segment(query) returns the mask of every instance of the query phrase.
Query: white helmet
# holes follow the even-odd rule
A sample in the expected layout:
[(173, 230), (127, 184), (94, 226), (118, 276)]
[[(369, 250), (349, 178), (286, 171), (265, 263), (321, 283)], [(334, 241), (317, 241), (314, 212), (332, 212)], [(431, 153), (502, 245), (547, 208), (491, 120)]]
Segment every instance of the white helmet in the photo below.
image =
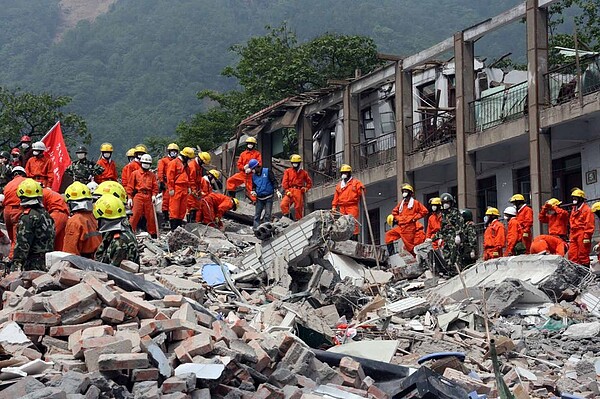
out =
[(39, 141), (32, 144), (32, 150), (42, 151), (46, 151), (47, 149), (44, 143), (40, 141)]
[(11, 172), (13, 175), (18, 172), (25, 176), (26, 176), (26, 172), (24, 168), (21, 166), (16, 166), (12, 168)]
[(96, 189), (97, 189), (98, 185), (95, 181), (90, 181), (92, 182), (88, 182), (86, 185), (92, 194)]
[(517, 214), (517, 212), (516, 207), (512, 206), (509, 206), (505, 208), (504, 212), (503, 212), (505, 216), (508, 215), (512, 216), (516, 216)]
[(140, 163), (145, 163), (150, 164), (152, 163), (152, 159), (151, 155), (147, 154), (143, 154), (140, 159)]

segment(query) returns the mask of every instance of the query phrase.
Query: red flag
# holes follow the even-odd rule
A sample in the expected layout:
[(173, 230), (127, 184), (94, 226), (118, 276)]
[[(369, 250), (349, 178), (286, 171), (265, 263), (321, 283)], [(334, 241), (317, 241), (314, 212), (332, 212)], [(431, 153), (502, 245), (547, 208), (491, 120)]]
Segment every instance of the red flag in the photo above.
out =
[(54, 168), (53, 167), (54, 178), (52, 188), (52, 190), (58, 192), (61, 185), (63, 175), (67, 167), (72, 163), (64, 140), (60, 124), (58, 121), (41, 140), (45, 145), (47, 149), (46, 153), (52, 160)]

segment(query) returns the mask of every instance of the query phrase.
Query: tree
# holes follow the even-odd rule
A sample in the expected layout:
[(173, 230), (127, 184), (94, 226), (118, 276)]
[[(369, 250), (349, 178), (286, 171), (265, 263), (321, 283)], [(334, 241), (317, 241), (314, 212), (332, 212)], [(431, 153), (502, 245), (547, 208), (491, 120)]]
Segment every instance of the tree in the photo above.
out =
[(366, 74), (383, 63), (377, 58), (377, 49), (373, 40), (369, 37), (327, 33), (304, 43), (299, 43), (297, 37), (284, 23), (280, 27), (274, 28), (267, 26), (267, 35), (250, 38), (244, 45), (236, 45), (230, 48), (239, 58), (237, 65), (226, 67), (221, 75), (236, 78), (242, 89), (221, 93), (215, 91), (205, 90), (198, 93), (199, 100), (210, 99), (218, 104), (205, 112), (197, 114), (189, 121), (181, 122), (177, 129), (181, 142), (203, 143), (211, 147), (230, 137), (234, 132), (237, 125), (246, 117), (284, 98), (326, 86), (328, 81), (332, 79), (340, 80), (353, 77), (357, 69)]
[(71, 97), (59, 96), (54, 96), (48, 93), (36, 94), (28, 92), (23, 92), (18, 89), (13, 91), (0, 87), (0, 148), (9, 145), (14, 146), (19, 142), (21, 135), (29, 135), (34, 141), (41, 139), (57, 121), (61, 122), (62, 130), (66, 140), (72, 143), (78, 139), (88, 144), (92, 136), (88, 132), (85, 120), (74, 113), (68, 113), (62, 110), (71, 102)]

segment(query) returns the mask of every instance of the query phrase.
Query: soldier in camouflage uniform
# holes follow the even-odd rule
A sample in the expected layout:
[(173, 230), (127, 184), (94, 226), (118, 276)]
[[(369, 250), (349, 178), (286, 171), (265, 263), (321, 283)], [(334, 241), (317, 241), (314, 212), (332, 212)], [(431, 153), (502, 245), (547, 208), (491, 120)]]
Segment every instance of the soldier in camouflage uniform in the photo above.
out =
[(11, 168), (9, 162), (10, 157), (9, 153), (5, 151), (1, 151), (0, 154), (0, 193), (2, 193), (5, 185), (11, 180)]
[(42, 204), (43, 191), (41, 184), (30, 178), (22, 181), (17, 188), (17, 194), (21, 201), (21, 205), (24, 209), (17, 226), (16, 243), (14, 248), (13, 263), (12, 268), (19, 270), (45, 270), (45, 254), (54, 250), (55, 230), (53, 220)]
[(459, 252), (458, 247), (461, 243), (461, 236), (464, 226), (464, 222), (462, 217), (458, 210), (454, 205), (454, 199), (452, 195), (448, 193), (444, 193), (440, 196), (442, 204), (442, 211), (441, 228), (434, 237), (434, 240), (441, 239), (443, 242), (442, 251), (443, 257), (446, 263), (445, 268), (447, 273), (451, 275), (456, 274), (455, 264), (457, 263)]
[(467, 209), (461, 209), (460, 213), (464, 221), (464, 225), (461, 237), (461, 243), (459, 247), (459, 253), (458, 260), (461, 270), (463, 270), (467, 267), (475, 263), (477, 259), (477, 253), (478, 247), (477, 236), (471, 210)]
[(139, 252), (136, 238), (129, 227), (123, 223), (126, 221), (126, 215), (125, 206), (121, 200), (113, 195), (109, 194), (105, 194), (95, 202), (93, 212), (99, 223), (99, 230), (102, 234), (102, 242), (98, 248), (95, 255), (95, 259), (100, 262), (113, 265), (119, 267), (122, 260), (129, 260), (139, 264)]
[(77, 148), (76, 153), (78, 159), (74, 162), (66, 169), (66, 173), (73, 178), (74, 181), (78, 181), (85, 184), (93, 180), (94, 177), (103, 173), (105, 168), (87, 159), (87, 151), (86, 147), (82, 145)]

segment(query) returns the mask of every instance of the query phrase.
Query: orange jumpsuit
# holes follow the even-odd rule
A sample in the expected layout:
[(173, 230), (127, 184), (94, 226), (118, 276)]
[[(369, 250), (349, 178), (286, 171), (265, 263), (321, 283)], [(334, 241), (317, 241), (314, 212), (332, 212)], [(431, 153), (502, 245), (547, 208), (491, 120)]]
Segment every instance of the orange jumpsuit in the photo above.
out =
[(200, 196), (199, 207), (197, 211), (196, 216), (195, 222), (200, 223), (203, 218), (202, 212), (204, 208), (202, 204), (202, 199), (213, 192), (213, 188), (209, 180), (208, 176), (204, 175), (200, 180), (199, 185), (199, 190)]
[(108, 160), (102, 157), (97, 161), (97, 165), (98, 165), (104, 168), (104, 171), (100, 174), (95, 176), (94, 179), (97, 184), (99, 184), (105, 181), (117, 181), (118, 175), (117, 176), (116, 165), (112, 159)]
[(533, 212), (532, 208), (526, 205), (522, 205), (520, 209), (517, 211), (517, 215), (516, 217), (521, 227), (522, 233), (522, 240), (526, 248), (526, 254), (530, 254), (530, 248), (533, 237), (532, 235), (533, 217)]
[(37, 181), (45, 187), (51, 187), (53, 182), (54, 176), (53, 170), (54, 168), (52, 161), (49, 157), (44, 154), (39, 157), (31, 157), (27, 162), (25, 169), (28, 177), (32, 178)]
[(428, 219), (426, 237), (428, 239), (433, 239), (433, 237), (441, 228), (441, 214), (439, 213), (432, 213), (429, 217)]
[(69, 217), (69, 208), (61, 195), (48, 188), (44, 188), (42, 202), (44, 207), (48, 212), (54, 221), (56, 234), (54, 250), (62, 250), (64, 242), (66, 225)]
[(20, 205), (20, 200), (17, 195), (17, 191), (18, 185), (26, 178), (18, 175), (6, 184), (3, 192), (5, 196), (3, 204), (4, 208), (4, 218), (8, 236), (11, 241), (11, 245), (9, 254), (9, 258), (12, 260), (14, 248), (16, 241), (17, 228), (20, 217), (23, 211), (22, 207)]
[(200, 209), (201, 189), (201, 181), (204, 174), (204, 170), (202, 166), (199, 165), (196, 159), (193, 159), (188, 162), (191, 193), (187, 198), (187, 207), (188, 211)]
[(244, 167), (248, 164), (251, 159), (256, 159), (262, 166), (262, 157), (259, 151), (255, 149), (250, 150), (246, 149), (240, 155), (237, 162), (237, 167), (239, 172), (233, 175), (227, 179), (226, 184), (226, 191), (233, 191), (242, 184), (245, 184), (246, 190), (247, 195), (254, 200), (256, 200), (249, 195), (252, 190), (252, 173), (246, 174)]
[(495, 219), (488, 225), (485, 231), (484, 236), (484, 260), (488, 260), (501, 257), (503, 256), (503, 250), (506, 240), (506, 231), (504, 226), (499, 220)]
[(231, 197), (219, 193), (213, 192), (201, 198), (200, 206), (202, 218), (199, 223), (210, 225), (218, 225), (219, 228), (222, 224), (216, 222), (216, 219), (221, 219), (225, 213), (233, 208), (233, 201)]
[(570, 243), (568, 253), (569, 260), (582, 265), (588, 266), (591, 263), (589, 258), (591, 247), (591, 240), (595, 227), (594, 215), (591, 211), (590, 207), (585, 203), (577, 207), (574, 205), (570, 215), (570, 235), (569, 239)]
[(551, 235), (541, 235), (534, 238), (531, 247), (531, 253), (534, 254), (540, 253), (546, 251), (548, 254), (564, 256), (566, 252), (566, 245), (565, 241), (558, 237)]
[(98, 232), (98, 223), (91, 211), (76, 211), (68, 220), (65, 229), (65, 236), (62, 251), (92, 259), (98, 247), (102, 241), (101, 233)]
[[(417, 221), (426, 216), (429, 212), (427, 208), (414, 198), (412, 199), (404, 199), (393, 209), (392, 214), (397, 226), (387, 232), (385, 236), (385, 241), (387, 245), (401, 238), (404, 244), (405, 250), (414, 255), (414, 247), (425, 240), (425, 234), (419, 234), (419, 230), (423, 229), (423, 225)], [(412, 207), (408, 208), (411, 200), (413, 202)]]
[(282, 213), (286, 215), (290, 213), (290, 208), (293, 203), (295, 212), (294, 220), (298, 220), (303, 217), (304, 209), (304, 193), (311, 189), (312, 185), (312, 180), (308, 174), (304, 169), (299, 169), (289, 168), (284, 171), (282, 186), (285, 191), (285, 195), (282, 200), (280, 205)]
[(342, 189), (342, 182), (338, 183), (336, 186), (332, 203), (332, 208), (339, 208), (340, 213), (343, 215), (352, 215), (356, 220), (356, 225), (354, 231), (355, 235), (359, 233), (359, 228), (358, 224), (359, 216), (359, 204), (362, 194), (365, 190), (364, 184), (354, 177), (352, 177)]
[[(568, 231), (569, 216), (569, 212), (565, 210), (558, 206), (551, 206), (547, 204), (542, 207), (542, 208), (539, 214), (539, 221), (548, 224), (549, 234), (555, 236), (566, 238)], [(551, 215), (547, 213), (550, 210), (554, 211), (555, 213)]]
[(178, 157), (169, 163), (167, 170), (167, 184), (168, 190), (174, 190), (174, 195), (170, 197), (169, 206), (169, 213), (170, 219), (181, 220), (185, 218), (187, 208), (186, 205), (191, 182), (189, 176), (189, 167)]
[(165, 156), (158, 161), (158, 168), (157, 172), (158, 178), (159, 183), (163, 183), (165, 187), (163, 191), (163, 195), (161, 209), (163, 212), (167, 212), (169, 209), (169, 195), (167, 187), (166, 189), (167, 183), (167, 165), (174, 159), (167, 156)]
[(129, 184), (129, 180), (132, 174), (135, 170), (140, 170), (141, 168), (141, 164), (135, 160), (134, 160), (129, 163), (123, 167), (121, 175), (121, 183), (124, 188), (127, 188)]
[(506, 239), (506, 251), (504, 256), (514, 256), (514, 248), (517, 243), (523, 240), (523, 232), (519, 223), (516, 217), (512, 217), (508, 222), (507, 234)]
[(158, 185), (156, 175), (148, 170), (140, 169), (133, 172), (129, 179), (129, 184), (126, 189), (129, 198), (133, 200), (132, 216), (129, 220), (133, 231), (136, 231), (139, 220), (144, 216), (147, 222), (147, 230), (149, 234), (153, 235), (157, 234), (156, 218), (152, 197), (158, 195)]

